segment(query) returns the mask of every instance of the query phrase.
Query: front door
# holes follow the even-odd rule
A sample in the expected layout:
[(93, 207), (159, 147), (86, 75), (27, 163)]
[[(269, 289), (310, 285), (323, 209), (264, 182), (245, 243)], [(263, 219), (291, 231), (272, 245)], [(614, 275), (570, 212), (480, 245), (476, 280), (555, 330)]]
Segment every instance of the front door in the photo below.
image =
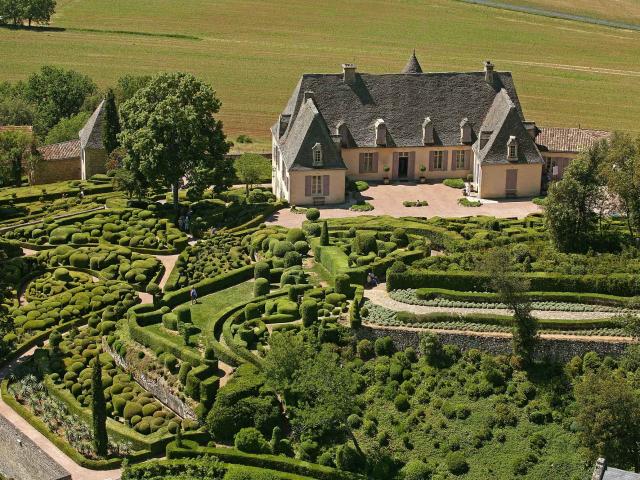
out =
[(517, 179), (518, 169), (510, 169), (506, 171), (506, 181), (505, 190), (506, 196), (517, 196)]
[(408, 156), (399, 156), (398, 161), (398, 178), (407, 178), (408, 174), (408, 166), (409, 160)]

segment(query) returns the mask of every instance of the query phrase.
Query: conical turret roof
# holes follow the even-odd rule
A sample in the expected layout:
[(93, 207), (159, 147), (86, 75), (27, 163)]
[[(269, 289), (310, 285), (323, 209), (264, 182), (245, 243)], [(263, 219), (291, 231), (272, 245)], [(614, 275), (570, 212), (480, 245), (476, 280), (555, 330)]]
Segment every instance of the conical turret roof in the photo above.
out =
[(424, 73), (417, 58), (415, 54), (415, 49), (410, 58), (405, 66), (402, 71), (403, 74), (413, 74)]

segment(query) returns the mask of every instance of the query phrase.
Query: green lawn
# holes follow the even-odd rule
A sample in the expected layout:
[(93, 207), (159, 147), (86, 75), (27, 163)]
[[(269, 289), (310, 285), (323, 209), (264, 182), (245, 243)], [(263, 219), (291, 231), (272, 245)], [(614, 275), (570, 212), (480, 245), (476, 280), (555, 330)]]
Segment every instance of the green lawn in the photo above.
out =
[[(640, 103), (627, 100), (640, 97), (640, 33), (466, 4), (452, 0), (414, 1), (355, 0), (351, 2), (294, 0), (286, 4), (256, 0), (142, 0), (136, 1), (60, 0), (52, 26), (69, 28), (65, 31), (37, 31), (0, 29), (0, 51), (4, 52), (0, 68), (0, 80), (22, 80), (44, 63), (55, 64), (89, 73), (103, 88), (125, 73), (149, 74), (159, 71), (186, 70), (203, 77), (213, 85), (224, 103), (220, 114), (231, 140), (244, 133), (258, 141), (249, 147), (268, 149), (269, 126), (274, 123), (302, 72), (338, 72), (343, 61), (354, 61), (362, 72), (400, 72), (413, 47), (427, 71), (480, 70), (485, 59), (491, 59), (499, 70), (513, 70), (527, 117), (540, 125), (573, 126), (640, 131), (636, 120), (640, 115)], [(132, 35), (124, 32), (165, 34), (161, 36)], [(621, 15), (621, 8), (606, 8)], [(175, 38), (175, 34), (194, 38)]]
[(191, 306), (192, 322), (204, 332), (211, 332), (213, 327), (212, 323), (214, 319), (215, 314), (234, 304), (246, 301), (253, 296), (253, 282), (245, 282), (240, 284), (200, 298), (198, 304)]
[(595, 18), (613, 21), (617, 21), (634, 24), (640, 24), (640, 3), (636, 0), (506, 0), (505, 3), (521, 6), (540, 8), (550, 10), (577, 15), (587, 16)]

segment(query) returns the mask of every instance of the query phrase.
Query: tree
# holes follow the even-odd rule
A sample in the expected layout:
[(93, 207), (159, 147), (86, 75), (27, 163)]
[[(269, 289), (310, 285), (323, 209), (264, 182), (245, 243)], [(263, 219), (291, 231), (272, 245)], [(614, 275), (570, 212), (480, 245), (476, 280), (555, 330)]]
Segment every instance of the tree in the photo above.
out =
[(320, 240), (320, 245), (323, 246), (328, 246), (330, 242), (329, 243), (329, 238), (328, 225), (326, 220), (322, 222)]
[(114, 92), (117, 104), (122, 104), (134, 96), (135, 93), (142, 88), (148, 85), (152, 77), (149, 75), (134, 75), (126, 74), (118, 79)]
[(115, 100), (115, 96), (113, 90), (109, 89), (105, 98), (104, 113), (104, 122), (103, 143), (106, 151), (110, 155), (119, 145), (117, 137), (120, 132), (120, 125), (117, 108)]
[(606, 162), (603, 168), (609, 193), (615, 196), (622, 212), (626, 215), (628, 229), (631, 237), (637, 237), (640, 232), (640, 136), (634, 139), (630, 135), (622, 133), (615, 133), (610, 142), (606, 157)]
[(276, 391), (281, 393), (286, 400), (289, 396), (295, 374), (301, 369), (305, 358), (312, 354), (308, 345), (304, 343), (303, 338), (299, 335), (293, 332), (284, 331), (280, 332), (275, 331), (271, 336), (269, 340), (270, 349), (264, 359), (263, 370), (267, 384)]
[(249, 194), (249, 190), (251, 186), (259, 182), (263, 174), (265, 162), (269, 161), (264, 157), (257, 154), (245, 153), (238, 158), (235, 163), (235, 169), (238, 179), (245, 184), (247, 196)]
[(0, 95), (0, 124), (5, 125), (32, 125), (36, 114), (36, 109), (34, 105), (19, 95)]
[(575, 386), (576, 410), (576, 420), (580, 428), (579, 434), (581, 442), (591, 453), (593, 457), (604, 456), (608, 462), (621, 468), (633, 467), (636, 472), (640, 471), (640, 398), (634, 390), (629, 380), (618, 374), (614, 375), (608, 375), (588, 374)]
[(98, 352), (94, 360), (92, 376), (92, 412), (93, 440), (94, 448), (97, 455), (106, 457), (108, 452), (108, 437), (106, 425), (107, 418), (103, 384), (102, 381), (102, 368)]
[(505, 249), (491, 249), (484, 256), (481, 267), (487, 277), (489, 287), (496, 292), (501, 302), (513, 311), (514, 326), (512, 331), (513, 337), (513, 354), (522, 358), (526, 366), (532, 364), (537, 338), (537, 320), (531, 314), (531, 303), (526, 294), (530, 288), (530, 282), (520, 274), (513, 271), (511, 257)]
[(68, 118), (63, 118), (49, 130), (45, 138), (44, 143), (48, 145), (73, 140), (77, 140), (79, 137), (79, 132), (83, 127), (91, 114), (88, 112), (81, 112)]
[(211, 87), (187, 73), (173, 73), (156, 75), (148, 85), (137, 91), (132, 98), (121, 106), (122, 131), (117, 137), (127, 152), (123, 166), (130, 171), (137, 172), (148, 178), (160, 180), (163, 184), (172, 186), (174, 206), (177, 213), (179, 189), (184, 176), (191, 180), (199, 168), (214, 169), (218, 163), (222, 162), (229, 146), (222, 129), (222, 123), (213, 116), (219, 111), (220, 103)]
[(2, 19), (0, 22), (4, 23), (8, 20), (11, 20), (14, 25), (22, 25), (24, 18), (24, 7), (23, 0), (0, 0), (0, 16)]
[(21, 0), (23, 7), (23, 15), (27, 20), (30, 27), (32, 23), (45, 24), (49, 23), (51, 17), (55, 11), (56, 4), (56, 0)]
[(0, 132), (0, 184), (6, 185), (12, 181), (17, 186), (21, 186), (22, 180), (22, 164), (30, 162), (30, 157), (37, 155), (33, 135), (27, 132), (19, 130), (9, 130)]
[(25, 86), (25, 97), (37, 106), (37, 120), (34, 124), (38, 134), (43, 135), (63, 118), (68, 118), (78, 113), (84, 105), (86, 99), (96, 92), (97, 87), (89, 77), (74, 71), (52, 66), (42, 66), (40, 71), (32, 74), (28, 79)]
[(551, 183), (545, 206), (545, 223), (553, 243), (560, 251), (578, 251), (587, 249), (596, 230), (598, 217), (596, 211), (603, 206), (606, 197), (603, 187), (603, 181), (601, 170), (607, 151), (607, 142), (599, 142), (573, 160), (566, 169), (562, 181)]
[(118, 168), (115, 173), (112, 180), (112, 183), (115, 190), (127, 192), (126, 193), (129, 198), (136, 197), (138, 200), (144, 198), (149, 188), (149, 184), (144, 176), (138, 172), (129, 171), (123, 168)]

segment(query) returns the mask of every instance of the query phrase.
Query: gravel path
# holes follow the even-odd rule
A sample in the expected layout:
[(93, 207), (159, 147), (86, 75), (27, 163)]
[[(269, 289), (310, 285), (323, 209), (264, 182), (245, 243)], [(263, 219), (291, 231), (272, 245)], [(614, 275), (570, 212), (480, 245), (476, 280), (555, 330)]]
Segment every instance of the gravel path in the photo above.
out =
[[(501, 309), (439, 307), (407, 304), (395, 300), (391, 298), (386, 290), (386, 284), (382, 283), (373, 289), (365, 291), (365, 296), (373, 303), (395, 311), (406, 311), (418, 314), (438, 313), (473, 314), (488, 314), (507, 315), (511, 313), (511, 310)], [(532, 313), (536, 318), (545, 319), (580, 320), (612, 318), (613, 314), (609, 312), (585, 312), (551, 311), (533, 310)]]

